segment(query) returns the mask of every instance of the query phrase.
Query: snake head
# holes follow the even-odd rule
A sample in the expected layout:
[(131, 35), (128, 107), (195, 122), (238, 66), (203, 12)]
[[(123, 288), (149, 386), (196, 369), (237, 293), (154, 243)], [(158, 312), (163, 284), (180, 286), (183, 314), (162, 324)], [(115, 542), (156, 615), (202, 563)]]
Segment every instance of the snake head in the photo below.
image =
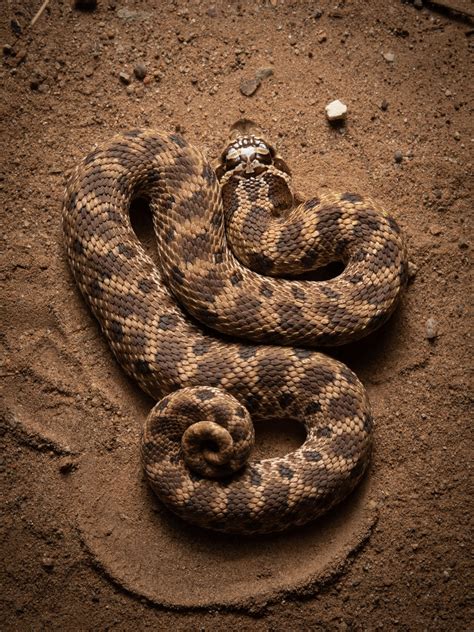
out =
[(216, 172), (219, 180), (226, 174), (244, 177), (254, 177), (266, 172), (271, 165), (286, 173), (291, 174), (286, 164), (277, 154), (275, 149), (263, 136), (260, 129), (254, 122), (245, 119), (239, 121), (232, 126), (229, 140), (216, 166)]

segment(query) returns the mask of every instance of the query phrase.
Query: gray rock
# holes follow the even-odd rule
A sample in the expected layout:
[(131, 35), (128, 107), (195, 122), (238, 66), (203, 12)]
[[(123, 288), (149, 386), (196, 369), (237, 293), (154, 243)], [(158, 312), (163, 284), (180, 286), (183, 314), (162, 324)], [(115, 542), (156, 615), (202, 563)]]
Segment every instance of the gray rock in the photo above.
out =
[(257, 69), (255, 77), (258, 82), (260, 82), (265, 79), (273, 75), (275, 73), (274, 72), (273, 68), (269, 67), (262, 67), (258, 69)]
[(434, 317), (431, 317), (427, 319), (425, 326), (425, 337), (430, 341), (434, 341), (438, 336), (438, 327), (437, 322)]
[(394, 161), (398, 164), (400, 164), (401, 163), (403, 159), (403, 155), (401, 151), (400, 150), (396, 150), (394, 153)]
[(240, 83), (240, 92), (245, 96), (251, 97), (256, 91), (260, 85), (260, 81), (255, 78), (251, 79), (242, 79)]

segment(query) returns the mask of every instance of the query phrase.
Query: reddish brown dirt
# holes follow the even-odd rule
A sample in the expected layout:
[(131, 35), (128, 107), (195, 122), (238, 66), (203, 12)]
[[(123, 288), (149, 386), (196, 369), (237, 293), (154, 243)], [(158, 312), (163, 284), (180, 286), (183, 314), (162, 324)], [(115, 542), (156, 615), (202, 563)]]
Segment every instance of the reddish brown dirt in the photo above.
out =
[[(86, 14), (72, 9), (69, 1), (53, 0), (31, 30), (27, 26), (42, 2), (7, 0), (1, 7), (3, 56), (2, 127), (3, 172), (0, 183), (4, 226), (2, 263), (4, 360), (1, 377), (4, 418), (2, 565), (2, 630), (376, 630), (472, 630), (468, 597), (471, 574), (469, 562), (470, 352), (470, 274), (472, 200), (468, 174), (472, 172), (470, 53), (473, 25), (396, 1), (306, 2), (279, 0), (233, 3), (99, 0), (98, 10)], [(396, 217), (405, 231), (416, 273), (399, 311), (381, 332), (339, 354), (367, 384), (377, 422), (370, 483), (376, 494), (378, 521), (367, 540), (325, 581), (252, 606), (172, 610), (132, 595), (105, 575), (84, 544), (78, 520), (82, 507), (101, 494), (91, 469), (111, 460), (115, 452), (136, 460), (140, 426), (152, 402), (120, 373), (70, 278), (61, 245), (60, 214), (64, 173), (94, 144), (119, 130), (143, 125), (178, 131), (216, 156), (231, 123), (244, 115), (257, 121), (272, 134), (294, 172), (298, 189), (311, 194), (322, 188), (359, 191), (383, 203)], [(347, 122), (343, 128), (329, 128), (323, 107), (337, 97), (349, 106)], [(251, 98), (239, 92), (241, 79), (252, 79), (258, 67), (274, 68)], [(249, 593), (253, 579), (236, 565), (237, 578)], [(145, 83), (133, 77), (133, 69), (141, 61), (148, 69)], [(427, 340), (426, 323), (431, 317), (435, 338)], [(128, 88), (118, 77), (122, 71), (131, 76)], [(469, 0), (449, 3), (470, 11)], [(190, 571), (212, 573), (212, 566)]]

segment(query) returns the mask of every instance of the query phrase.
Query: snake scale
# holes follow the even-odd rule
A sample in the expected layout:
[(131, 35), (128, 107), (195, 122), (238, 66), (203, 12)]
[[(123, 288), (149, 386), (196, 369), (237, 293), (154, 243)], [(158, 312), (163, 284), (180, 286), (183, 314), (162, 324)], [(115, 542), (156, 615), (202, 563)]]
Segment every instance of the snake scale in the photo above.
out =
[[(293, 192), (290, 169), (262, 134), (236, 127), (220, 159), (213, 165), (180, 135), (145, 129), (130, 130), (95, 148), (68, 176), (63, 213), (63, 227), (68, 260), (76, 281), (121, 366), (156, 401), (143, 430), (141, 453), (147, 479), (162, 502), (183, 519), (213, 530), (241, 533), (267, 533), (306, 523), (341, 501), (359, 482), (371, 456), (372, 418), (365, 390), (353, 372), (342, 363), (316, 351), (315, 347), (343, 344), (363, 337), (384, 323), (395, 308), (407, 279), (406, 251), (396, 220), (356, 193), (329, 194), (301, 202)], [(255, 437), (251, 418), (290, 418), (305, 425), (305, 443), (287, 456), (254, 461), (250, 455)], [(150, 201), (159, 260), (155, 263), (145, 252), (133, 230), (129, 214), (130, 202), (139, 196)], [(338, 277), (321, 281), (306, 280), (301, 275), (337, 260), (346, 265)]]

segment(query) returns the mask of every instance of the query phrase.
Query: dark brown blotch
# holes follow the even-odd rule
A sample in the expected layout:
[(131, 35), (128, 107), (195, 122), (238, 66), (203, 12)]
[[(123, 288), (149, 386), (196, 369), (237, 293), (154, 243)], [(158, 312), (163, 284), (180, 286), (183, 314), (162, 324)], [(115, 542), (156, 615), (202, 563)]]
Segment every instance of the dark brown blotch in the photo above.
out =
[(148, 361), (147, 361), (143, 359), (138, 359), (140, 360), (135, 361), (134, 365), (135, 371), (138, 375), (148, 375), (151, 373), (151, 369)]
[(276, 248), (279, 253), (284, 254), (293, 251), (294, 245), (298, 243), (300, 238), (301, 233), (303, 226), (303, 222), (300, 220), (293, 222), (286, 225), (281, 229), (280, 235), (276, 243)]
[(304, 290), (298, 285), (297, 284), (293, 284), (292, 283), (291, 288), (292, 293), (296, 300), (299, 300), (304, 301), (306, 298), (306, 294)]
[(172, 314), (164, 314), (160, 316), (158, 324), (159, 328), (166, 331), (170, 331), (176, 329), (178, 322), (178, 318), (176, 314), (170, 313)]
[(320, 452), (312, 450), (308, 450), (304, 451), (304, 456), (308, 462), (319, 462), (322, 458)]
[(321, 410), (321, 405), (319, 401), (312, 401), (306, 406), (305, 411), (305, 415), (313, 415), (320, 412)]
[(278, 402), (282, 409), (285, 409), (289, 407), (294, 402), (296, 398), (295, 395), (289, 392), (281, 392), (278, 396)]
[(257, 354), (258, 350), (258, 346), (254, 345), (243, 345), (239, 347), (238, 352), (239, 356), (243, 359), (249, 359), (253, 357)]
[(316, 197), (314, 197), (304, 203), (303, 207), (305, 211), (308, 211), (314, 208), (320, 204), (320, 199)]
[(202, 173), (202, 177), (206, 180), (207, 183), (211, 185), (215, 183), (217, 179), (216, 175), (214, 171), (207, 161), (204, 165)]
[(290, 480), (292, 479), (294, 475), (294, 471), (288, 466), (282, 463), (281, 462), (278, 466), (279, 473), (281, 477), (285, 479)]
[(357, 203), (362, 201), (362, 197), (359, 195), (355, 193), (349, 192), (344, 192), (340, 197), (341, 201), (347, 201), (353, 203)]
[(249, 266), (253, 269), (263, 274), (269, 273), (273, 268), (274, 264), (271, 258), (266, 255), (262, 253), (255, 252), (251, 252), (246, 256), (249, 262)]
[(260, 287), (260, 294), (268, 298), (269, 298), (273, 295), (273, 291), (269, 284), (263, 282)]
[(144, 278), (139, 281), (138, 286), (139, 290), (141, 291), (145, 294), (147, 294), (156, 289), (156, 284), (154, 280), (148, 278)]
[(127, 244), (123, 243), (119, 243), (117, 247), (118, 248), (118, 252), (124, 256), (128, 259), (132, 259), (136, 254), (136, 253), (135, 249), (131, 246)]
[(351, 418), (355, 416), (359, 411), (360, 406), (359, 399), (352, 391), (347, 391), (331, 399), (328, 404), (328, 416), (333, 419), (339, 421), (349, 417)]
[(113, 341), (120, 342), (123, 338), (124, 334), (123, 333), (123, 328), (120, 322), (113, 320), (111, 323), (109, 328), (110, 336)]

